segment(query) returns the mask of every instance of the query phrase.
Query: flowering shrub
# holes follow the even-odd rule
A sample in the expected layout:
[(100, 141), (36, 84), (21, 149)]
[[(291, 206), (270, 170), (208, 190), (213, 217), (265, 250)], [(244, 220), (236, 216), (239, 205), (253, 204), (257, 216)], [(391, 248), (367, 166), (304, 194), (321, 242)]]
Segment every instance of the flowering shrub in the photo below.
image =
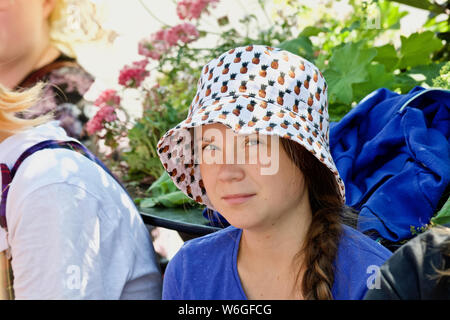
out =
[(181, 20), (186, 20), (199, 19), (202, 13), (203, 12), (207, 12), (207, 8), (209, 4), (215, 5), (220, 0), (182, 0), (177, 3), (176, 13)]
[(117, 94), (116, 90), (109, 89), (105, 91), (98, 97), (94, 103), (94, 105), (100, 108), (93, 118), (86, 124), (86, 127), (88, 134), (92, 135), (97, 132), (102, 130), (107, 124), (117, 120), (117, 116), (115, 110), (120, 104), (120, 98)]
[[(269, 17), (264, 0), (257, 0), (263, 15), (248, 14), (241, 19), (239, 27), (235, 28), (230, 25), (228, 17), (223, 16), (216, 21), (220, 31), (217, 42), (207, 49), (193, 45), (210, 32), (199, 30), (202, 17), (215, 10), (219, 0), (178, 0), (175, 12), (183, 22), (174, 26), (169, 26), (162, 22), (163, 28), (138, 42), (137, 51), (144, 59), (124, 67), (120, 73), (118, 81), (124, 88), (137, 88), (142, 95), (143, 115), (124, 132), (129, 140), (128, 149), (120, 154), (128, 167), (127, 175), (122, 178), (147, 185), (160, 177), (164, 171), (156, 152), (156, 145), (160, 137), (169, 129), (185, 118), (194, 94), (201, 67), (211, 59), (233, 47), (251, 44), (263, 44), (282, 48), (302, 56), (315, 64), (323, 73), (329, 85), (329, 113), (332, 121), (337, 121), (343, 116), (360, 100), (375, 89), (383, 87), (403, 93), (418, 85), (430, 86), (449, 57), (449, 44), (441, 39), (448, 37), (448, 16), (439, 22), (436, 14), (417, 32), (407, 37), (398, 35), (400, 19), (408, 14), (391, 1), (376, 0), (349, 0), (349, 14), (344, 14), (334, 7), (335, 1), (324, 1), (315, 9), (302, 5), (300, 1), (276, 0), (277, 10)], [(88, 133), (95, 134), (106, 131), (107, 145), (118, 146), (113, 137), (123, 137), (124, 133), (118, 130), (127, 127), (114, 115), (122, 108), (120, 99), (115, 92), (107, 91), (98, 100), (99, 111), (88, 124)], [(157, 78), (155, 86), (144, 85), (149, 73), (150, 59), (156, 65)], [(436, 5), (427, 7), (435, 13), (445, 13), (445, 9)], [(268, 20), (261, 23), (262, 18)]]
[(168, 53), (171, 48), (180, 44), (186, 44), (198, 39), (199, 33), (194, 25), (187, 23), (183, 23), (167, 29), (163, 29), (140, 41), (138, 45), (138, 50), (139, 54), (152, 59), (159, 60), (161, 56)]
[(131, 88), (136, 88), (140, 86), (142, 82), (150, 73), (145, 68), (149, 61), (144, 59), (144, 60), (133, 62), (131, 66), (126, 65), (120, 72), (118, 82), (123, 86)]

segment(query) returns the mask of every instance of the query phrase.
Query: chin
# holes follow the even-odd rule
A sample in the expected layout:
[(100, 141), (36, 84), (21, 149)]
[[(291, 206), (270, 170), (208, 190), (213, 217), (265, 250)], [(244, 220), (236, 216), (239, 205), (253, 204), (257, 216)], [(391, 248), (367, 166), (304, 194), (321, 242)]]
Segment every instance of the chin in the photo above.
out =
[(255, 219), (257, 214), (254, 209), (252, 210), (245, 208), (230, 208), (228, 207), (221, 211), (216, 210), (221, 213), (228, 222), (233, 226), (240, 229), (248, 229), (257, 225), (261, 221)]

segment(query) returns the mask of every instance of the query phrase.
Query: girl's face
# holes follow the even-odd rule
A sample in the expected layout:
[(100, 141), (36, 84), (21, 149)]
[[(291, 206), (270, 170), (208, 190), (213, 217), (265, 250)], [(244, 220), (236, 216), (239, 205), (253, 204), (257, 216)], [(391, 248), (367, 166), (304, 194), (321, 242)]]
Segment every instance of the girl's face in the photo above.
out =
[[(236, 227), (244, 229), (272, 227), (284, 220), (286, 221), (299, 215), (299, 210), (310, 210), (308, 193), (302, 173), (290, 159), (280, 144), (277, 136), (269, 136), (254, 134), (244, 136), (235, 134), (232, 130), (221, 124), (203, 125), (201, 132), (195, 130), (195, 137), (198, 155), (201, 155), (200, 168), (202, 177), (207, 194), (215, 209), (223, 215), (229, 223)], [(277, 168), (271, 172), (266, 170), (269, 166)], [(271, 174), (262, 174), (265, 170)], [(274, 167), (274, 161), (278, 163)]]
[(0, 64), (13, 62), (26, 56), (28, 52), (39, 46), (44, 41), (48, 41), (48, 34), (45, 34), (46, 28), (47, 18), (54, 6), (54, 0), (0, 0)]

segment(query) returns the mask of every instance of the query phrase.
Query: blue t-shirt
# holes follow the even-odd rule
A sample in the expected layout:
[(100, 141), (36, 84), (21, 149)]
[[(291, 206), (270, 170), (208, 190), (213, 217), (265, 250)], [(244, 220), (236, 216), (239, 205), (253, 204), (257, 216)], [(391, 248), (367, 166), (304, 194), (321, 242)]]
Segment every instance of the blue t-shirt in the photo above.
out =
[[(242, 300), (247, 298), (242, 287), (237, 267), (237, 257), (242, 230), (231, 226), (217, 232), (198, 238), (186, 242), (169, 263), (165, 272), (163, 286), (163, 299), (172, 300)], [(342, 238), (339, 244), (338, 253), (335, 263), (335, 281), (332, 289), (333, 299), (357, 300), (362, 299), (368, 289), (368, 284), (373, 285), (372, 281), (379, 272), (379, 268), (391, 255), (390, 251), (365, 235), (356, 230), (344, 225)]]

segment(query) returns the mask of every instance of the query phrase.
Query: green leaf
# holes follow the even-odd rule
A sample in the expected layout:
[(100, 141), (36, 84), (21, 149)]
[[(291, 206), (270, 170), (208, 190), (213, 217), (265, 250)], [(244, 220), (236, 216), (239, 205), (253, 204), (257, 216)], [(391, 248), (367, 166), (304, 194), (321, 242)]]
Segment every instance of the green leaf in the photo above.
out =
[(218, 25), (220, 26), (224, 26), (229, 24), (229, 21), (228, 16), (224, 16), (222, 17), (217, 19)]
[(447, 63), (443, 65), (440, 71), (440, 75), (434, 79), (433, 78), (432, 85), (434, 87), (448, 89), (450, 90), (450, 62), (447, 62)]
[(324, 32), (328, 32), (329, 30), (328, 28), (322, 27), (309, 26), (305, 28), (304, 28), (300, 34), (299, 33), (299, 37), (304, 37), (317, 36), (319, 33)]
[(147, 208), (156, 206), (157, 202), (153, 199), (155, 198), (144, 198), (146, 199), (141, 200), (139, 206), (142, 208)]
[(334, 104), (330, 104), (329, 109), (329, 113), (330, 121), (333, 122), (337, 122), (339, 121), (350, 111), (351, 107), (350, 105)]
[(374, 59), (374, 61), (380, 62), (380, 63), (385, 65), (386, 71), (393, 71), (399, 60), (397, 53), (393, 45), (389, 44), (380, 47), (376, 47), (377, 53), (377, 54)]
[(178, 207), (186, 204), (195, 205), (196, 203), (191, 199), (186, 196), (182, 191), (178, 190), (179, 191), (171, 192), (167, 193), (156, 196), (143, 199), (140, 203), (140, 208), (148, 208), (158, 206), (162, 206), (172, 208)]
[(445, 224), (450, 223), (450, 197), (446, 202), (442, 208), (431, 220), (433, 223), (438, 224)]
[(383, 1), (379, 3), (379, 16), (381, 20), (381, 27), (384, 29), (400, 29), (400, 19), (409, 14), (407, 11), (400, 11), (400, 7), (394, 4), (387, 1)]
[(350, 104), (353, 100), (353, 92), (352, 85), (355, 83), (360, 83), (366, 81), (368, 77), (367, 67), (376, 55), (377, 54), (377, 50), (373, 48), (363, 49), (364, 42), (359, 42), (357, 43), (348, 43), (338, 48), (332, 55), (329, 61), (328, 69), (323, 72), (329, 86), (329, 97), (331, 102), (340, 102), (346, 104)]
[(432, 53), (442, 48), (443, 44), (441, 40), (437, 38), (433, 32), (429, 31), (426, 31), (422, 33), (415, 33), (411, 34), (408, 38), (401, 36), (401, 44), (400, 57), (399, 68), (403, 69), (420, 65), (426, 64), (430, 62)]
[(155, 200), (161, 204), (166, 207), (175, 207), (180, 206), (184, 204), (190, 203), (192, 200), (185, 195), (182, 191), (176, 191), (166, 194), (162, 195), (156, 198)]
[(408, 74), (422, 74), (425, 78), (425, 83), (430, 86), (433, 86), (433, 79), (439, 76), (439, 73), (441, 68), (445, 63), (443, 62), (441, 63), (431, 63), (426, 65), (422, 65), (414, 67), (409, 70)]
[(405, 73), (402, 73), (394, 76), (394, 79), (393, 88), (398, 89), (399, 89), (402, 94), (404, 94), (408, 92), (415, 86), (421, 84), (409, 75)]
[(164, 171), (164, 173), (155, 181), (153, 183), (149, 188), (147, 191), (147, 192), (151, 192), (155, 195), (164, 193), (164, 191), (168, 190), (167, 183), (170, 179), (171, 180), (169, 175), (168, 175), (166, 171)]
[(278, 47), (294, 54), (302, 56), (310, 60), (313, 56), (314, 51), (312, 42), (311, 41), (308, 37), (304, 36), (301, 36), (297, 38), (292, 40), (285, 41), (279, 44)]
[(392, 88), (394, 81), (394, 75), (390, 72), (386, 72), (385, 66), (381, 64), (372, 64), (367, 67), (368, 75), (368, 81), (363, 82), (359, 83), (353, 85), (354, 93), (354, 99), (358, 102), (363, 98), (373, 91), (383, 87), (390, 89)]

